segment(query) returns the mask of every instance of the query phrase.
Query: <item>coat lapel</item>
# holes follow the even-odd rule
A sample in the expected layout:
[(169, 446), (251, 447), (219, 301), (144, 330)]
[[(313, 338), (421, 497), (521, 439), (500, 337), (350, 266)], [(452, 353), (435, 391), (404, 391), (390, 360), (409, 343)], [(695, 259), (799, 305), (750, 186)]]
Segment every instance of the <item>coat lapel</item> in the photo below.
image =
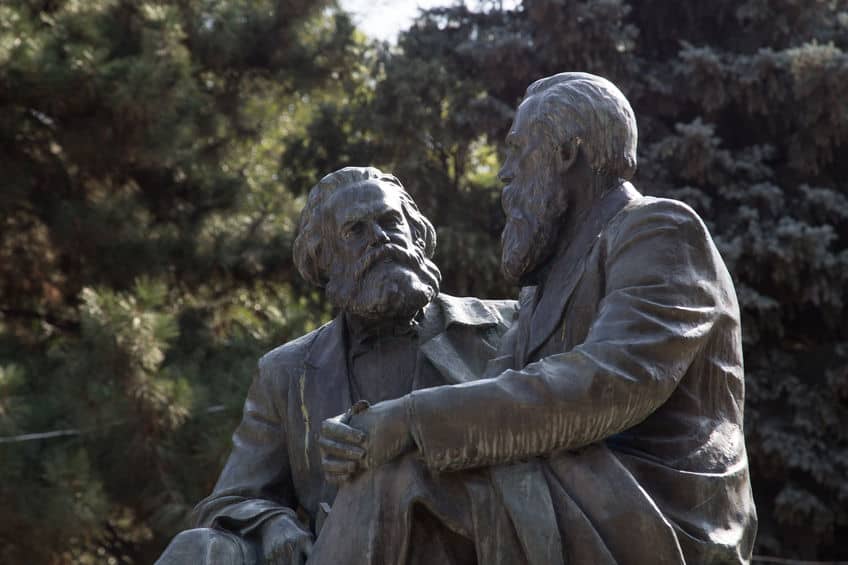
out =
[(346, 359), (346, 350), (344, 336), (344, 322), (338, 317), (322, 328), (310, 347), (304, 362), (304, 369), (297, 383), (301, 416), (304, 422), (306, 458), (310, 466), (320, 459), (317, 442), (321, 424), (324, 420), (338, 415), (349, 409), (352, 403)]
[(548, 339), (560, 324), (568, 302), (585, 270), (587, 257), (610, 220), (632, 200), (641, 196), (629, 183), (625, 183), (608, 194), (593, 208), (574, 238), (562, 255), (553, 259), (555, 263), (545, 282), (543, 291), (529, 321), (528, 344), (524, 353), (520, 360), (526, 363), (532, 356)]
[(513, 369), (520, 369), (526, 365), (529, 353), (528, 348), (530, 345), (530, 333), (531, 323), (536, 304), (537, 294), (537, 286), (523, 287), (519, 295), (519, 316), (516, 330), (517, 335)]
[(423, 355), (439, 372), (446, 380), (446, 384), (458, 384), (473, 381), (480, 377), (471, 370), (463, 356), (463, 352), (457, 349), (456, 345), (450, 338), (449, 333), (442, 333), (425, 342), (420, 346), (420, 350)]
[(420, 348), (421, 353), (445, 379), (447, 384), (455, 384), (469, 382), (480, 378), (481, 374), (472, 367), (478, 365), (472, 362), (470, 355), (482, 355), (487, 358), (493, 357), (496, 351), (494, 346), (487, 350), (486, 343), (481, 340), (472, 352), (462, 341), (461, 336), (451, 331), (451, 325), (469, 326), (482, 329), (497, 326), (500, 320), (499, 316), (481, 301), (465, 299), (461, 300), (448, 295), (439, 295), (431, 304), (425, 312), (426, 323), (431, 329), (423, 328), (421, 333), (422, 341)]

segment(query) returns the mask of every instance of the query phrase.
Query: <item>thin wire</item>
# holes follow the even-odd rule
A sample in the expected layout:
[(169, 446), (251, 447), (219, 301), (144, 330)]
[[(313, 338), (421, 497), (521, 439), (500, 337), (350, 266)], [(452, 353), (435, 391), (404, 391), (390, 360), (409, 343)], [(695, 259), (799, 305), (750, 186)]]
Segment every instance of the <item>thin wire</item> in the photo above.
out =
[[(15, 443), (21, 443), (31, 441), (43, 440), (61, 437), (69, 437), (82, 435), (102, 430), (104, 426), (85, 429), (72, 429), (56, 430), (45, 432), (20, 434), (13, 436), (0, 436), (0, 444)], [(202, 411), (206, 413), (218, 413), (226, 410), (225, 405), (213, 405)], [(120, 420), (108, 423), (105, 427), (108, 428), (129, 422), (128, 420)]]

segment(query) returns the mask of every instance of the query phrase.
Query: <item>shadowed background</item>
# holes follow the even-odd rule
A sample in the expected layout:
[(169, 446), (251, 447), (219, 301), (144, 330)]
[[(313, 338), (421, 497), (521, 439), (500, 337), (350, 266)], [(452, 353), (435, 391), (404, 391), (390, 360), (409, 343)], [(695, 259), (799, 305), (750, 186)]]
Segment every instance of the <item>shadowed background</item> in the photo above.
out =
[(760, 524), (756, 555), (848, 561), (848, 206), (848, 2), (816, 0), (543, 0), (471, 2), (420, 12), (409, 28), (383, 35), (397, 43), (373, 40), (352, 22), (374, 34), (373, 14), (353, 17), (330, 0), (21, 0), (0, 5), (0, 563), (150, 563), (217, 479), (259, 354), (315, 327), (331, 315), (320, 291), (301, 281), (291, 262), (291, 243), (306, 191), (324, 174), (345, 165), (374, 164), (398, 176), (437, 228), (444, 292), (485, 297), (515, 296), (499, 274), (500, 186), (496, 179), (503, 139), (524, 88), (536, 78), (566, 70), (590, 71), (613, 80), (632, 101), (640, 129), (639, 169), (633, 183), (644, 193), (682, 199), (706, 220), (735, 279), (743, 313), (747, 378), (746, 433)]

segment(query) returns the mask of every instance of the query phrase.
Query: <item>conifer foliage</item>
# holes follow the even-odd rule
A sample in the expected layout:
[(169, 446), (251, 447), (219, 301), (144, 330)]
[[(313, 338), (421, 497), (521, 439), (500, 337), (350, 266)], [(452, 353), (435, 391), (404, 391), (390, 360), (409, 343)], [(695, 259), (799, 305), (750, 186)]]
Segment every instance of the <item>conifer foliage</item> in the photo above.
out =
[[(214, 484), (260, 352), (307, 330), (324, 312), (298, 303), (309, 296), (291, 292), (290, 229), (298, 207), (276, 180), (282, 137), (299, 124), (297, 110), (310, 93), (319, 91), (344, 74), (355, 50), (351, 24), (328, 0), (269, 0), (26, 0), (0, 3), (0, 320), (0, 563), (150, 563), (177, 529), (185, 527), (187, 512)], [(34, 440), (30, 432), (58, 432)]]

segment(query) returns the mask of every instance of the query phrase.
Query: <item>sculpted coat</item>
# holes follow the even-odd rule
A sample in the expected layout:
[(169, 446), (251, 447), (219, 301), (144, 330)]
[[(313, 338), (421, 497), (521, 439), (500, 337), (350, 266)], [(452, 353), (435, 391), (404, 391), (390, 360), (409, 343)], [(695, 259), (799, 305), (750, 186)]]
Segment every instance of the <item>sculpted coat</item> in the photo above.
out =
[[(261, 358), (258, 375), (248, 394), (241, 423), (233, 437), (233, 450), (212, 494), (196, 506), (194, 514), (196, 526), (221, 528), (246, 536), (268, 518), (282, 513), (303, 519), (314, 533), (321, 518), (320, 503), (333, 504), (337, 487), (325, 482), (317, 440), (321, 421), (347, 411), (353, 405), (345, 358), (344, 320), (340, 317), (306, 335), (275, 349)], [(486, 301), (439, 294), (425, 309), (418, 331), (421, 355), (444, 378), (444, 384), (466, 382), (480, 377), (516, 311), (515, 301)]]
[[(595, 204), (572, 243), (559, 249), (541, 286), (523, 290), (519, 321), (505, 337), (499, 356), (484, 379), (457, 387), (438, 387), (411, 393), (412, 428), (418, 449), (431, 469), (445, 472), (488, 467), (510, 515), (528, 563), (746, 563), (750, 558), (756, 526), (742, 427), (744, 386), (738, 304), (730, 277), (702, 221), (688, 206), (676, 201), (642, 196), (627, 182)], [(443, 417), (461, 411), (462, 418)]]

